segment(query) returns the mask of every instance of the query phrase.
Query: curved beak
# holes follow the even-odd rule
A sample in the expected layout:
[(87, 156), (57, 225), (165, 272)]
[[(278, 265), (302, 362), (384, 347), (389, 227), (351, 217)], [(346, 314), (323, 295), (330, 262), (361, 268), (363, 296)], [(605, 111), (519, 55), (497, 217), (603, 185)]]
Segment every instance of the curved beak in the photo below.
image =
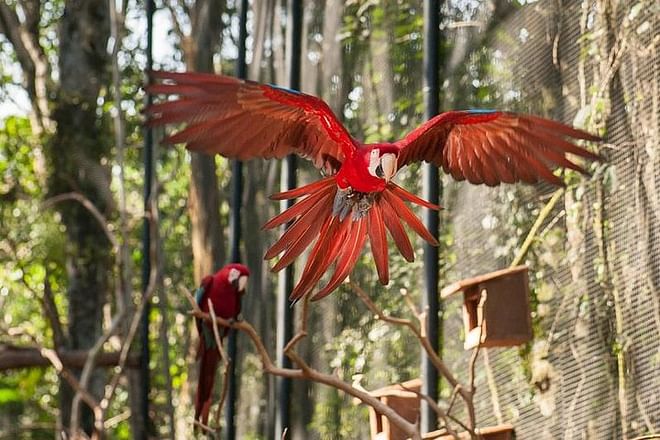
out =
[(238, 285), (237, 289), (239, 293), (244, 293), (247, 286), (248, 278), (249, 277), (245, 275), (238, 277)]
[(397, 156), (392, 153), (388, 153), (381, 156), (380, 164), (383, 172), (383, 177), (387, 183), (393, 178), (397, 171)]

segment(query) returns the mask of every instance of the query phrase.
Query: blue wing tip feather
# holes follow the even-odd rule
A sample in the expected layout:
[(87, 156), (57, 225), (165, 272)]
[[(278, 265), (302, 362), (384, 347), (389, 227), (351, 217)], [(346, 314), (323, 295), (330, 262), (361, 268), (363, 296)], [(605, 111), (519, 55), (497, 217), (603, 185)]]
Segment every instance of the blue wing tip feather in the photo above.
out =
[(204, 294), (204, 290), (203, 286), (201, 286), (195, 290), (195, 299), (199, 307), (200, 306), (201, 307)]
[(491, 114), (497, 112), (497, 110), (491, 109), (476, 109), (472, 108), (467, 110), (469, 113), (476, 114)]
[(277, 85), (273, 84), (268, 84), (268, 86), (281, 91), (298, 95), (302, 94), (301, 93), (300, 91)]

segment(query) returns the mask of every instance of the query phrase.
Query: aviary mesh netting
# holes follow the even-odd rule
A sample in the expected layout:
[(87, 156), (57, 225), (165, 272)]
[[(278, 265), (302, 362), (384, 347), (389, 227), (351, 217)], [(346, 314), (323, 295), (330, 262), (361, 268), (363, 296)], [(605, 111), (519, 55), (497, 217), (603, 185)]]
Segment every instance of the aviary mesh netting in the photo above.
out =
[[(598, 151), (606, 160), (591, 167), (593, 178), (566, 174), (567, 190), (542, 185), (490, 188), (443, 180), (443, 221), (442, 284), (509, 266), (540, 215), (526, 260), (531, 272), (534, 341), (521, 349), (485, 349), (477, 365), (477, 413), (480, 426), (511, 421), (522, 439), (630, 438), (660, 430), (660, 293), (660, 147), (658, 143), (658, 59), (657, 55), (658, 7), (653, 1), (627, 2), (610, 0), (586, 1), (543, 0), (539, 1), (453, 1), (445, 4), (443, 28), (449, 40), (444, 53), (442, 108), (495, 107), (541, 115), (606, 135)], [(327, 2), (323, 8), (307, 5), (307, 57), (303, 75), (307, 90), (324, 96), (357, 136), (368, 140), (398, 136), (422, 120), (422, 12), (421, 1), (374, 7), (368, 2), (351, 2), (342, 9), (340, 2)], [(313, 348), (321, 364), (328, 355), (343, 372), (364, 370), (363, 384), (372, 388), (416, 376), (415, 352), (402, 356), (396, 350), (407, 350), (404, 336), (367, 323), (364, 309), (327, 303), (316, 309), (323, 319), (340, 312), (337, 323), (319, 325), (342, 341)], [(459, 300), (445, 304), (444, 354), (456, 372), (466, 372), (469, 353), (463, 351)], [(356, 330), (341, 328), (345, 322), (360, 322), (369, 338), (400, 338), (371, 352), (363, 346), (368, 367), (343, 365), (340, 356), (350, 345)], [(411, 271), (397, 274), (387, 292), (377, 287), (374, 279), (360, 279), (376, 295), (392, 295), (401, 287), (421, 285), (420, 264)], [(345, 411), (333, 417), (333, 405), (317, 406), (316, 418), (347, 417)], [(422, 175), (415, 168), (399, 176), (412, 188)], [(340, 53), (332, 49), (329, 33), (337, 34), (335, 41), (347, 42)], [(343, 14), (340, 29), (331, 28), (337, 14)], [(410, 368), (392, 367), (392, 360)], [(346, 291), (340, 302), (351, 297)]]
[[(533, 342), (518, 349), (484, 349), (477, 365), (477, 413), (479, 425), (513, 422), (520, 439), (631, 438), (660, 430), (660, 294), (660, 147), (658, 143), (658, 5), (653, 1), (626, 2), (614, 0), (454, 1), (445, 2), (442, 28), (448, 42), (442, 45), (442, 108), (499, 108), (547, 116), (606, 136), (598, 148), (605, 161), (590, 166), (591, 178), (572, 173), (565, 175), (567, 189), (506, 185), (495, 189), (454, 182), (443, 176), (441, 285), (510, 265), (532, 229), (536, 231), (524, 261), (530, 266), (534, 335)], [(302, 90), (324, 97), (356, 137), (367, 141), (397, 138), (422, 121), (423, 22), (421, 1), (380, 2), (329, 0), (305, 3)], [(418, 376), (418, 344), (403, 330), (390, 328), (372, 317), (347, 288), (312, 307), (311, 338), (305, 350), (317, 366), (372, 389)], [(321, 438), (367, 438), (366, 411), (357, 409), (348, 398), (313, 384), (294, 383), (294, 399), (312, 399), (313, 405), (294, 406), (294, 419), (307, 428), (291, 430), (295, 439), (314, 432)], [(282, 3), (275, 2), (254, 16), (251, 78), (286, 85)], [(402, 287), (417, 295), (422, 287), (420, 241), (415, 265), (401, 264), (397, 252), (390, 252), (393, 271), (388, 288), (379, 287), (369, 254), (365, 255), (352, 277), (393, 314), (407, 314), (397, 294)], [(469, 353), (464, 351), (459, 300), (445, 303), (443, 353), (464, 381)], [(251, 421), (238, 429), (265, 423), (265, 399), (259, 413), (250, 410), (250, 398), (241, 399), (241, 410)], [(415, 167), (401, 172), (399, 178), (409, 189), (420, 188), (421, 172)], [(243, 375), (242, 388), (264, 395), (253, 376)], [(268, 170), (252, 163), (251, 181)], [(262, 251), (256, 249), (249, 263), (260, 268)], [(255, 374), (256, 360), (248, 355), (244, 368)], [(308, 181), (317, 172), (302, 170), (300, 181)]]
[[(570, 177), (572, 184), (541, 224), (527, 259), (530, 269), (535, 338), (531, 345), (522, 349), (491, 349), (479, 365), (477, 411), (484, 422), (513, 421), (520, 438), (629, 438), (657, 431), (660, 424), (660, 276), (660, 148), (658, 140), (658, 57), (653, 44), (658, 28), (658, 9), (651, 2), (561, 1), (539, 1), (525, 6), (497, 25), (496, 35), (484, 51), (492, 57), (494, 73), (486, 75), (496, 92), (515, 107), (592, 129), (605, 129), (606, 144), (598, 150), (606, 160), (590, 180)], [(451, 197), (446, 202), (456, 242), (456, 262), (447, 275), (452, 279), (505, 267), (555, 189), (511, 187), (490, 190), (461, 184), (451, 186)], [(446, 352), (460, 352), (460, 343), (450, 335), (458, 334), (461, 324), (452, 315), (445, 324)], [(460, 355), (455, 365), (466, 360)]]

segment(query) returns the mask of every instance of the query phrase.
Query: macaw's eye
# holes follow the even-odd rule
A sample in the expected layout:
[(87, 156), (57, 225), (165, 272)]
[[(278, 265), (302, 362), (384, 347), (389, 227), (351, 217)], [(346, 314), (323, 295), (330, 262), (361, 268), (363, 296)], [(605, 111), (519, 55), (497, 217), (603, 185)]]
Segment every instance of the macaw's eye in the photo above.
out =
[(384, 177), (384, 173), (383, 169), (382, 164), (379, 164), (376, 168), (375, 172), (377, 177), (382, 178)]

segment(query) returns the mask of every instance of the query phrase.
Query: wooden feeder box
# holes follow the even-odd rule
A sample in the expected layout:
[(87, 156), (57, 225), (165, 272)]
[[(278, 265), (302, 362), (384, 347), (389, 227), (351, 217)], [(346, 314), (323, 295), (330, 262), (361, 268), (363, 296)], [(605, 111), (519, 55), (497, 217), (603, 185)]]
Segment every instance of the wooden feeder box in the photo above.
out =
[[(414, 379), (409, 381), (394, 385), (388, 386), (369, 392), (370, 395), (377, 398), (407, 420), (414, 423), (420, 416), (420, 400), (417, 394), (421, 389), (421, 379)], [(369, 407), (370, 427), (372, 440), (404, 440), (408, 438), (405, 434), (394, 425), (392, 425), (387, 417), (377, 412), (371, 407)]]
[(532, 335), (529, 299), (529, 286), (527, 266), (519, 266), (497, 271), (456, 282), (442, 289), (441, 298), (447, 298), (462, 291), (464, 300), (463, 309), (463, 317), (466, 335), (464, 345), (465, 350), (473, 348), (479, 345), (483, 347), (508, 347), (520, 345), (530, 340)]

